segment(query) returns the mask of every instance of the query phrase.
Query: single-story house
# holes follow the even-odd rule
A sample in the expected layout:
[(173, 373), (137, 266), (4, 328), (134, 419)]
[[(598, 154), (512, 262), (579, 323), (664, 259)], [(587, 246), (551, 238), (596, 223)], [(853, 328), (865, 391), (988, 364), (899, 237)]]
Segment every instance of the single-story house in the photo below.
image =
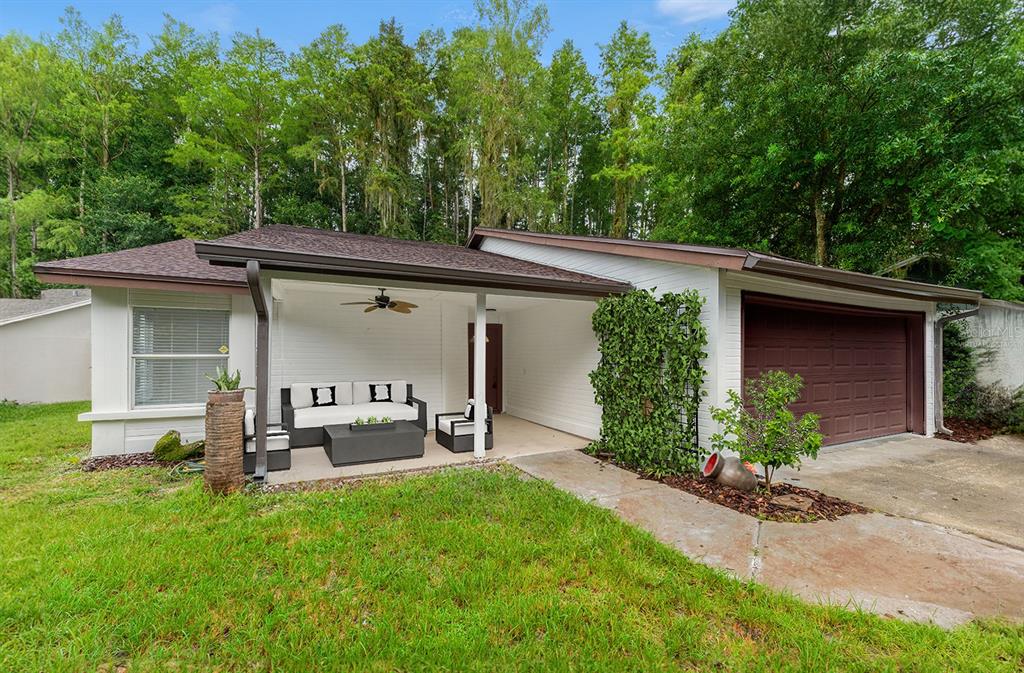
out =
[[(587, 438), (598, 436), (600, 417), (588, 376), (599, 358), (589, 319), (597, 299), (634, 288), (655, 288), (660, 292), (696, 288), (706, 300), (702, 318), (708, 330), (706, 398), (697, 421), (703, 447), (715, 429), (708, 407), (724, 403), (728, 389), (741, 390), (744, 378), (775, 367), (802, 374), (807, 385), (798, 410), (815, 410), (830, 444), (911, 431), (929, 436), (936, 428), (936, 304), (977, 305), (980, 292), (831, 269), (748, 250), (478, 228), (464, 247), (276, 225), (202, 242), (181, 241), (37, 265), (40, 280), (92, 286), (93, 408), (81, 418), (93, 422), (93, 454), (145, 451), (170, 426), (190, 438), (202, 435), (207, 372), (217, 365), (241, 369), (244, 384), (257, 387), (247, 398), (264, 424), (281, 422), (283, 390), (307, 382), (400, 380), (414, 384), (414, 395), (426, 403), (428, 431), (437, 413), (463, 408), (472, 390), (486, 387), (488, 403), (495, 411)], [(402, 311), (371, 309), (380, 296), (416, 306)], [(483, 428), (479, 413), (472, 429), (482, 456)], [(471, 335), (486, 330), (484, 343)]]
[(88, 289), (51, 289), (42, 291), (40, 298), (0, 298), (0, 399), (24, 403), (49, 403), (88, 400), (90, 396), (90, 293)]

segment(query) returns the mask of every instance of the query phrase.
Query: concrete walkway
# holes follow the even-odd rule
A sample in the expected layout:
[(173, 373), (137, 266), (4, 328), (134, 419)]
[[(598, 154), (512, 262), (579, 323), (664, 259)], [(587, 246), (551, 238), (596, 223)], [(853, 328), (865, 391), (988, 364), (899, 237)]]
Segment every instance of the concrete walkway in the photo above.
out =
[(932, 524), (878, 513), (843, 517), (840, 521), (797, 524), (763, 522), (662, 484), (638, 478), (635, 474), (596, 460), (575, 450), (512, 458), (511, 462), (527, 473), (619, 514), (622, 518), (651, 532), (660, 540), (675, 547), (690, 558), (727, 571), (740, 578), (756, 580), (777, 589), (789, 590), (808, 600), (848, 605), (895, 617), (952, 626), (976, 617), (1003, 616), (1017, 622), (1024, 620), (1024, 551)]

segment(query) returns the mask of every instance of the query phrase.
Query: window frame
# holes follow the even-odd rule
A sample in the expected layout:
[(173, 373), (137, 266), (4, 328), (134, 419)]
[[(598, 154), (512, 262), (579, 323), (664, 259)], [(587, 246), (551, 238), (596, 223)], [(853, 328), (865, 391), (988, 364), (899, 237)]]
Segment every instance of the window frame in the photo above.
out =
[[(204, 402), (161, 404), (139, 404), (136, 399), (136, 361), (141, 360), (173, 360), (224, 359), (226, 369), (230, 366), (231, 349), (230, 345), (232, 312), (230, 308), (207, 306), (166, 305), (154, 303), (133, 303), (129, 305), (128, 324), (128, 372), (129, 410), (151, 410), (172, 409), (193, 410), (203, 408)], [(223, 354), (135, 354), (135, 313), (136, 309), (160, 309), (217, 312), (225, 314), (227, 318), (228, 352)]]

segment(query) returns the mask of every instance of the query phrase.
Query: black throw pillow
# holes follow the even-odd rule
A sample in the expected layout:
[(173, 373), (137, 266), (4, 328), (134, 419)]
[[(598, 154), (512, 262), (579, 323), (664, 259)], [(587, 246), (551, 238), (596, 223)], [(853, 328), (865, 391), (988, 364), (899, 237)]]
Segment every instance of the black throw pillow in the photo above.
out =
[(335, 386), (327, 387), (311, 387), (313, 402), (313, 407), (337, 406), (335, 391)]
[(392, 402), (392, 384), (388, 383), (389, 384), (371, 384), (370, 386), (371, 402)]

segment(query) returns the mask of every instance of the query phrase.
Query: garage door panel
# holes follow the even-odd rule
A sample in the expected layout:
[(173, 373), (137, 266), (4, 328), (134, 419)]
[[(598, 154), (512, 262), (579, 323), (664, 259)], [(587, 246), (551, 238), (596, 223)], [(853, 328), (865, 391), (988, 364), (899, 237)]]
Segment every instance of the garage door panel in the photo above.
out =
[(902, 432), (908, 430), (908, 321), (901, 315), (864, 316), (830, 312), (826, 309), (768, 305), (745, 302), (743, 365), (744, 380), (755, 377), (765, 370), (782, 370), (802, 375), (806, 385), (794, 409), (796, 413), (814, 412), (822, 416), (821, 425), (827, 444)]

